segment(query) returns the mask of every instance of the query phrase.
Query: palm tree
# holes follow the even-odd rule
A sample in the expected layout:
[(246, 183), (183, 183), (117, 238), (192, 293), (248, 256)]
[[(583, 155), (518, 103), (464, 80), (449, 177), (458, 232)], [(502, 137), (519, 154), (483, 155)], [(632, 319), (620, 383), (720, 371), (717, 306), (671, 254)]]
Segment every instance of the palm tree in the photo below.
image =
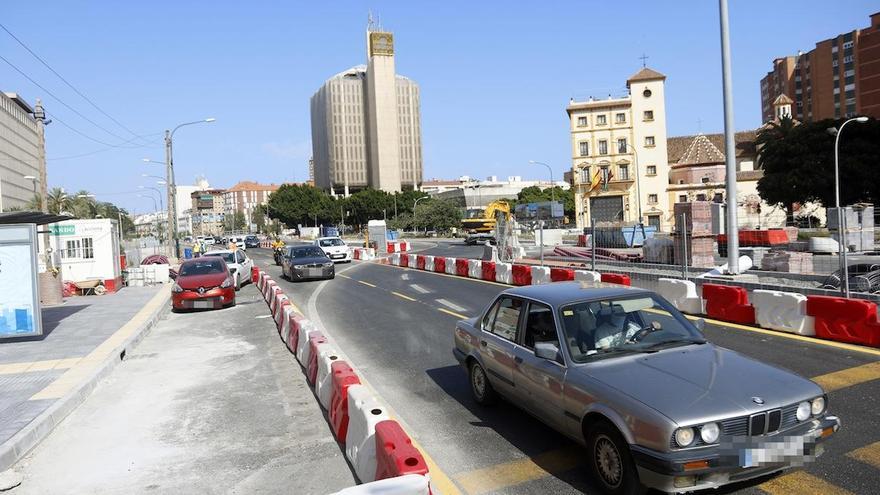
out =
[(78, 218), (94, 218), (96, 214), (96, 207), (95, 200), (89, 192), (85, 190), (79, 190), (72, 198), (70, 208), (74, 216)]
[(23, 209), (26, 211), (41, 211), (42, 205), (41, 196), (36, 192), (33, 197), (26, 203)]
[(57, 215), (68, 213), (72, 210), (72, 200), (65, 192), (63, 188), (57, 187), (53, 187), (47, 194), (47, 207), (49, 213)]

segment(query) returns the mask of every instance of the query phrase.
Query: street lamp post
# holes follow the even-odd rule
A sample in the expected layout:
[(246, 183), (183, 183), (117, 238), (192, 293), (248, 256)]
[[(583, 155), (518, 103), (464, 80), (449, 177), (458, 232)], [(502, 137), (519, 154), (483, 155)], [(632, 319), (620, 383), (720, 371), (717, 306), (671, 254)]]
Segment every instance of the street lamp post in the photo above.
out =
[(642, 206), (640, 192), (640, 183), (639, 162), (638, 158), (637, 151), (629, 142), (625, 142), (624, 144), (626, 148), (630, 149), (632, 151), (634, 158), (634, 162), (636, 182), (637, 209), (638, 215), (638, 222), (641, 226), (643, 222)]
[(837, 212), (838, 221), (840, 266), (841, 276), (841, 289), (845, 298), (849, 298), (850, 294), (848, 277), (847, 246), (845, 223), (845, 217), (841, 208), (840, 199), (839, 168), (839, 144), (840, 136), (844, 127), (849, 123), (854, 121), (860, 123), (864, 123), (868, 121), (868, 117), (862, 116), (849, 119), (842, 123), (839, 128), (829, 128), (828, 132), (835, 136), (834, 157), (835, 183), (835, 204)]
[[(34, 194), (34, 197), (37, 197), (38, 194), (37, 189), (37, 182), (40, 180), (36, 176), (28, 175), (21, 176), (23, 179), (32, 181)], [(41, 196), (40, 201), (40, 208), (45, 212), (44, 206), (44, 202)]]
[(734, 134), (735, 130), (734, 126), (732, 74), (730, 55), (728, 0), (719, 0), (722, 70), (723, 109), (724, 115), (725, 157), (727, 214), (728, 274), (733, 275), (738, 275), (740, 271), (739, 266), (739, 246), (737, 216), (737, 194), (735, 144)]
[[(419, 201), (429, 198), (429, 196), (425, 196), (418, 198), (414, 201), (413, 212), (413, 223), (415, 223), (416, 215), (416, 205), (417, 205)], [(426, 234), (427, 232), (427, 225), (426, 227)]]

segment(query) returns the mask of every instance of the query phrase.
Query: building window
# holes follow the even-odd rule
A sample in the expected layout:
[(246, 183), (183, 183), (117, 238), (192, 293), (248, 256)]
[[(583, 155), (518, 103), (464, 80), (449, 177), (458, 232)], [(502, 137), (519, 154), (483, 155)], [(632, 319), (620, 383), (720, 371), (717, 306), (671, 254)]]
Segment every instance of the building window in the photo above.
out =
[(832, 67), (838, 67), (839, 65), (839, 64), (838, 60), (834, 59), (836, 60), (832, 60)]
[(599, 140), (598, 143), (598, 153), (601, 155), (607, 155), (608, 153), (608, 148), (607, 144), (608, 144), (606, 140)]
[(849, 55), (844, 57), (844, 63), (849, 63), (853, 62), (853, 56), (851, 55)]
[(589, 156), (589, 143), (587, 142), (580, 142), (579, 145), (579, 152), (580, 156)]
[(649, 110), (645, 110), (643, 116), (643, 120), (646, 121), (653, 121), (654, 119), (653, 111)]
[(579, 127), (583, 127), (587, 126), (587, 117), (578, 117), (577, 122), (577, 126)]
[(615, 123), (620, 124), (625, 123), (626, 121), (626, 117), (625, 113), (616, 113), (615, 118)]
[(590, 167), (587, 166), (580, 169), (580, 183), (585, 184), (587, 184), (591, 182), (590, 177)]
[(853, 42), (851, 41), (847, 41), (843, 43), (843, 47), (844, 49), (848, 49), (853, 47)]
[(646, 175), (651, 176), (656, 176), (657, 173), (655, 165), (648, 165), (646, 168)]
[(617, 141), (618, 153), (626, 153), (627, 151), (627, 142), (626, 138), (619, 138)]
[(679, 203), (686, 203), (687, 201), (687, 196), (685, 195), (679, 195), (678, 200)]
[(648, 197), (648, 204), (657, 204), (658, 202), (658, 195), (656, 194), (649, 194)]
[(702, 193), (696, 195), (696, 200), (699, 201), (706, 201), (706, 195)]
[(596, 118), (596, 125), (606, 125), (607, 123), (606, 115), (597, 115)]
[(655, 145), (655, 140), (654, 136), (646, 136), (645, 139), (645, 146), (648, 147), (654, 147)]
[(620, 165), (618, 166), (619, 174), (619, 180), (629, 180), (629, 172), (628, 165)]

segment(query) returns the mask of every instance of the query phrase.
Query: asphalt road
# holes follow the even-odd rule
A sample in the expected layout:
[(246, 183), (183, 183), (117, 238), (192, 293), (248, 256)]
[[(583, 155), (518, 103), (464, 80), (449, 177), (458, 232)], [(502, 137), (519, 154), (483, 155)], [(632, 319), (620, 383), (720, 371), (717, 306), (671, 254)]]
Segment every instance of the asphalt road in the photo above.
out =
[[(452, 355), (452, 331), (459, 316), (476, 316), (504, 286), (368, 262), (337, 266), (337, 278), (333, 281), (292, 283), (280, 280), (280, 268), (271, 264), (268, 251), (252, 250), (251, 255), (274, 276), (297, 304), (329, 332), (429, 454), (462, 493), (556, 494), (595, 493), (585, 472), (583, 451), (570, 441), (506, 402), (491, 408), (478, 406), (470, 397), (467, 377)], [(826, 455), (803, 470), (733, 486), (712, 493), (769, 493), (774, 494), (877, 493), (876, 481), (880, 475), (880, 353), (871, 354), (788, 338), (777, 333), (709, 324), (705, 332), (709, 340), (752, 357), (816, 379), (830, 389), (830, 410), (842, 418), (843, 428), (827, 445)], [(428, 254), (459, 257), (480, 249), (441, 242), (417, 242), (415, 247)]]

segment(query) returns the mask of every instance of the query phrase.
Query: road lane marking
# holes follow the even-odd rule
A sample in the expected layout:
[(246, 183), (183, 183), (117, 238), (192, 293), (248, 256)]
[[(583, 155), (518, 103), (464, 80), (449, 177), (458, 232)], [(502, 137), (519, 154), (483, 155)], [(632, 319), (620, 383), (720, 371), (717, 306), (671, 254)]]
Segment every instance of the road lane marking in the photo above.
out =
[(460, 319), (467, 319), (467, 317), (461, 314), (448, 310), (444, 308), (436, 308), (440, 311), (447, 314)]
[(771, 495), (853, 495), (848, 491), (838, 487), (803, 471), (797, 471), (783, 475), (761, 484), (757, 486), (763, 491)]
[(83, 357), (77, 357), (73, 358), (69, 358), (37, 361), (0, 364), (0, 375), (15, 374), (19, 373), (54, 370), (67, 369), (72, 367), (80, 361)]
[(392, 294), (406, 300), (413, 301), (413, 302), (417, 300), (411, 297), (395, 291), (391, 291)]
[(852, 386), (874, 380), (880, 379), (880, 361), (866, 364), (826, 374), (812, 378), (813, 381), (822, 386), (825, 391), (829, 392)]
[(872, 466), (880, 470), (880, 442), (876, 442), (874, 443), (860, 448), (846, 454), (847, 456)]
[(467, 309), (451, 302), (445, 299), (437, 299), (436, 301), (440, 304), (441, 304), (453, 310), (454, 311), (460, 312), (467, 311)]
[(421, 293), (424, 294), (430, 293), (431, 291), (417, 284), (411, 284), (411, 288), (416, 291)]
[(337, 273), (337, 276), (348, 279), (352, 279), (351, 277), (340, 273)]
[(366, 285), (370, 287), (375, 287), (377, 286), (368, 282), (366, 282), (362, 280), (358, 280), (358, 282), (364, 285)]
[(527, 482), (536, 480), (576, 468), (580, 466), (583, 453), (573, 446), (543, 453), (531, 458), (521, 459), (455, 475), (455, 477), (465, 492), (471, 495), (501, 491), (507, 488)]

